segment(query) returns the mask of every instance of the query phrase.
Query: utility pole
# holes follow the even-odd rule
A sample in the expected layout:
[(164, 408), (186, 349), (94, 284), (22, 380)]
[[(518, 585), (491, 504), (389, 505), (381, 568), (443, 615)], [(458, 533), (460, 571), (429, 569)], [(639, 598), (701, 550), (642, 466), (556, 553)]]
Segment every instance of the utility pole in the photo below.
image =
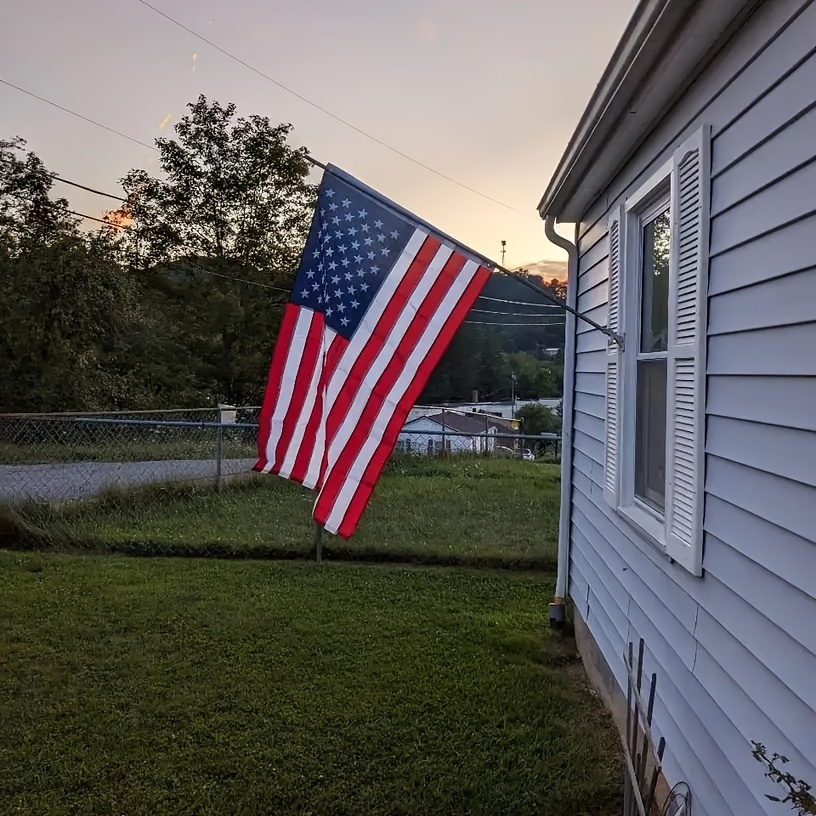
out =
[(503, 267), (505, 263), (506, 244), (506, 240), (501, 240), (501, 263)]

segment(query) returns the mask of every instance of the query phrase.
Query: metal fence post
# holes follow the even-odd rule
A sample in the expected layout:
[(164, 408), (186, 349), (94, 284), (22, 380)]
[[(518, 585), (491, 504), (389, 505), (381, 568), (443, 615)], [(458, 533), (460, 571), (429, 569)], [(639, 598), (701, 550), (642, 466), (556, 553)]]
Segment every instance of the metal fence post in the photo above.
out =
[(318, 564), (322, 563), (323, 532), (324, 528), (320, 523), (317, 523), (315, 538), (315, 543), (316, 561)]
[(222, 465), (223, 443), (223, 424), (220, 410), (218, 425), (216, 429), (216, 462), (215, 485), (217, 491), (221, 493), (222, 485)]

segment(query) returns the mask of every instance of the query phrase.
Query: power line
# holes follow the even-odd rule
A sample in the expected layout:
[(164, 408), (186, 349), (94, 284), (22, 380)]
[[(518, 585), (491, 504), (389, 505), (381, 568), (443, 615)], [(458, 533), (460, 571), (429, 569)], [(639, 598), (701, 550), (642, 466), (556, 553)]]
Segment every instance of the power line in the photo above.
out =
[(478, 295), (479, 299), (494, 302), (513, 305), (528, 306), (545, 309), (562, 309), (563, 307), (559, 305), (550, 305), (538, 303), (502, 299), (483, 295)]
[[(520, 283), (536, 292), (554, 303), (558, 304), (557, 308), (565, 309), (567, 311), (574, 314), (579, 318), (595, 328), (620, 343), (620, 337), (605, 327), (569, 306), (561, 298), (551, 294), (542, 287), (523, 276), (497, 264), (483, 255), (470, 250), (475, 255), (483, 260), (490, 266), (514, 278)], [(0, 78), (0, 83), (4, 84), (41, 101), (77, 117), (85, 121), (100, 127), (108, 131), (153, 150), (158, 150), (153, 146), (149, 145), (125, 134), (115, 129), (102, 124), (94, 120), (84, 116), (24, 89), (7, 81)], [(535, 303), (514, 301), (485, 297), (485, 299), (525, 306), (539, 306), (542, 308), (554, 308)], [(143, 0), (138, 0), (162, 16), (168, 16), (154, 8)], [(479, 195), (484, 195), (476, 191), (472, 191)], [(405, 157), (412, 161), (416, 161), (407, 156)], [(453, 179), (449, 179), (455, 183), (460, 184)], [(195, 36), (199, 36), (194, 32), (190, 32)], [(432, 168), (428, 168), (432, 172), (436, 172)], [(168, 17), (173, 23), (177, 22)], [(220, 48), (212, 43), (213, 47)], [(122, 200), (117, 197), (113, 197), (117, 200)], [(179, 23), (182, 28), (186, 28)], [(386, 145), (391, 150), (390, 146)], [(268, 78), (273, 82), (275, 81)], [(109, 194), (104, 195), (109, 196)]]
[(517, 312), (498, 311), (477, 309), (474, 309), (469, 310), (473, 313), (508, 316), (540, 317), (559, 317), (558, 315), (554, 315), (539, 313)]
[(97, 190), (79, 183), (71, 181), (61, 177), (55, 173), (48, 173), (55, 180), (68, 185), (105, 197), (124, 203), (128, 202), (125, 198)]
[(420, 167), (480, 197), (527, 217), (534, 218), (535, 216), (477, 190), (441, 172), (398, 149), (295, 91), (199, 33), (190, 28), (145, 0), (137, 0), (144, 6), (194, 37), (261, 77), (310, 106), (383, 147)]
[(157, 148), (153, 145), (148, 144), (111, 127), (76, 112), (70, 109), (43, 97), (1, 78), (0, 83), (1, 83), (31, 97), (71, 115), (139, 145), (155, 151)]
[(229, 275), (213, 271), (194, 263), (186, 262), (191, 264), (193, 270), (201, 272), (210, 275), (247, 284), (285, 293), (290, 295), (290, 290), (282, 288)]
[[(65, 178), (54, 172), (48, 172), (47, 175), (54, 180), (101, 196), (109, 198), (122, 203), (127, 203), (127, 199), (123, 197), (108, 193)], [(10, 167), (11, 165), (7, 163), (6, 167)]]
[[(197, 264), (186, 262), (191, 266), (194, 271), (198, 271), (210, 275), (250, 285), (290, 294), (290, 290), (255, 281), (253, 281), (213, 271)], [(126, 226), (114, 223), (107, 220), (69, 209), (66, 209), (65, 212), (80, 218), (96, 222), (112, 228), (121, 230), (127, 228)], [(20, 194), (12, 194), (17, 197), (22, 198)], [(91, 192), (99, 192), (92, 189)]]
[(529, 326), (533, 327), (540, 326), (551, 326), (564, 325), (566, 321), (557, 321), (542, 323), (520, 323), (516, 322), (512, 323), (478, 321), (464, 320), (463, 323), (474, 325), (510, 326), (521, 327), (525, 327)]
[[(578, 317), (591, 325), (609, 335), (608, 330), (589, 318), (572, 309), (565, 304), (562, 299), (551, 294), (532, 282), (521, 276), (505, 268), (494, 263), (493, 261), (478, 253), (474, 253), (490, 265), (514, 278), (524, 285), (530, 288), (551, 301), (558, 304), (557, 306), (547, 306), (543, 304), (494, 298), (486, 296), (480, 296), (486, 300), (514, 305), (529, 306), (537, 306), (540, 308), (560, 308), (575, 313)], [(155, 151), (156, 147), (148, 144), (108, 126), (49, 100), (23, 88), (0, 78), (0, 83), (4, 84), (45, 103), (96, 126), (127, 139), (135, 143), (151, 149)], [(125, 201), (121, 197), (89, 188), (83, 185), (60, 178), (60, 180), (109, 198), (119, 201)], [(154, 8), (143, 0), (138, 0), (162, 16), (168, 16)], [(212, 44), (212, 46), (221, 50), (219, 46)], [(475, 194), (483, 195), (474, 189)], [(406, 156), (409, 160), (414, 161), (411, 157)], [(174, 24), (176, 21), (168, 17)], [(187, 30), (182, 24), (176, 23), (179, 25)], [(436, 172), (432, 168), (428, 168), (432, 172)], [(199, 36), (194, 32), (190, 31), (195, 36)], [(256, 70), (250, 66), (248, 66), (252, 70)], [(455, 183), (460, 183), (450, 179)], [(100, 220), (92, 218), (91, 220)], [(268, 78), (273, 82), (275, 81)]]
[(125, 226), (113, 223), (104, 219), (99, 218), (68, 209), (67, 212), (78, 217), (98, 222), (110, 227), (117, 229), (125, 229)]
[[(48, 173), (53, 179), (98, 195), (121, 202), (126, 203), (127, 199), (65, 178), (54, 173)], [(561, 310), (562, 306), (496, 298), (479, 294), (478, 299), (504, 304), (534, 307), (540, 309), (552, 309)], [(213, 272), (202, 267), (196, 266), (200, 271), (220, 277), (231, 279), (251, 285), (255, 285), (288, 293), (288, 290), (235, 277)], [(539, 313), (525, 313), (472, 309), (470, 311), (484, 314), (531, 317), (544, 317), (548, 315)], [(123, 229), (126, 227), (109, 221), (74, 211), (68, 210), (71, 214), (118, 229)], [(485, 325), (557, 325), (556, 323), (546, 324), (528, 323), (524, 324), (518, 323), (505, 324), (476, 321), (463, 321), (469, 323)], [(547, 293), (542, 292), (547, 297), (551, 296)]]

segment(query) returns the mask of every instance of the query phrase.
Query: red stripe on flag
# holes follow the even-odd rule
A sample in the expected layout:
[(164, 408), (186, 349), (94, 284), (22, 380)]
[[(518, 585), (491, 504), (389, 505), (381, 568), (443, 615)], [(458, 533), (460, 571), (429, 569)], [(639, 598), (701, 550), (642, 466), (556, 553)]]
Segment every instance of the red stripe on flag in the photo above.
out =
[(291, 480), (302, 483), (306, 476), (318, 434), (318, 430), (323, 417), (325, 387), (336, 368), (339, 360), (348, 343), (342, 336), (335, 334), (330, 342), (323, 361), (323, 370), (318, 387), (316, 398), (309, 417), (302, 442), (300, 447), (290, 476)]
[(265, 393), (259, 418), (258, 437), (258, 460), (253, 469), (257, 471), (263, 470), (268, 463), (266, 455), (266, 448), (270, 432), (270, 422), (278, 399), (282, 376), (297, 319), (299, 308), (290, 303), (286, 307), (275, 345), (267, 382), (267, 388)]
[(273, 466), (271, 472), (278, 473), (281, 468), (307, 394), (308, 388), (314, 369), (322, 363), (322, 343), (324, 324), (324, 319), (322, 313), (312, 312), (306, 338), (301, 356), (298, 365), (298, 372), (287, 411), (283, 421), (281, 433), (276, 446)]
[(382, 440), (368, 464), (360, 483), (351, 501), (338, 530), (340, 536), (347, 538), (353, 533), (366, 506), (378, 477), (394, 446), (412, 405), (419, 396), (427, 381), (458, 328), (472, 306), (490, 275), (490, 271), (481, 266), (447, 320), (398, 405), (389, 422)]
[(428, 236), (425, 240), (411, 263), (404, 277), (397, 287), (365, 345), (355, 360), (336, 398), (330, 407), (327, 422), (327, 440), (333, 439), (347, 412), (371, 364), (383, 348), (393, 327), (422, 277), (442, 244), (437, 238)]
[(402, 373), (406, 362), (418, 340), (424, 333), (452, 284), (467, 260), (456, 252), (449, 257), (439, 276), (432, 285), (404, 333), (398, 340), (397, 347), (383, 372), (372, 389), (371, 394), (363, 409), (353, 432), (327, 477), (315, 507), (315, 516), (321, 523), (325, 521), (348, 475), (350, 469), (371, 431), (372, 426), (388, 394)]

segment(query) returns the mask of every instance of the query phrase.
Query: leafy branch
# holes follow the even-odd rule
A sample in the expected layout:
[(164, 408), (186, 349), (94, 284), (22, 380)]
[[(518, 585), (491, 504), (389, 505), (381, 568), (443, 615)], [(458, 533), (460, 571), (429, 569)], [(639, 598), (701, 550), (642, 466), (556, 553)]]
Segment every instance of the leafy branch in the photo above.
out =
[(752, 741), (753, 748), (752, 755), (767, 768), (764, 776), (787, 788), (787, 793), (784, 798), (765, 794), (767, 798), (772, 801), (791, 804), (791, 809), (797, 811), (799, 816), (805, 816), (809, 814), (816, 814), (816, 797), (811, 793), (812, 787), (802, 779), (798, 779), (788, 772), (781, 769), (778, 765), (784, 765), (790, 762), (788, 758), (777, 753), (769, 757), (765, 746), (758, 742)]

